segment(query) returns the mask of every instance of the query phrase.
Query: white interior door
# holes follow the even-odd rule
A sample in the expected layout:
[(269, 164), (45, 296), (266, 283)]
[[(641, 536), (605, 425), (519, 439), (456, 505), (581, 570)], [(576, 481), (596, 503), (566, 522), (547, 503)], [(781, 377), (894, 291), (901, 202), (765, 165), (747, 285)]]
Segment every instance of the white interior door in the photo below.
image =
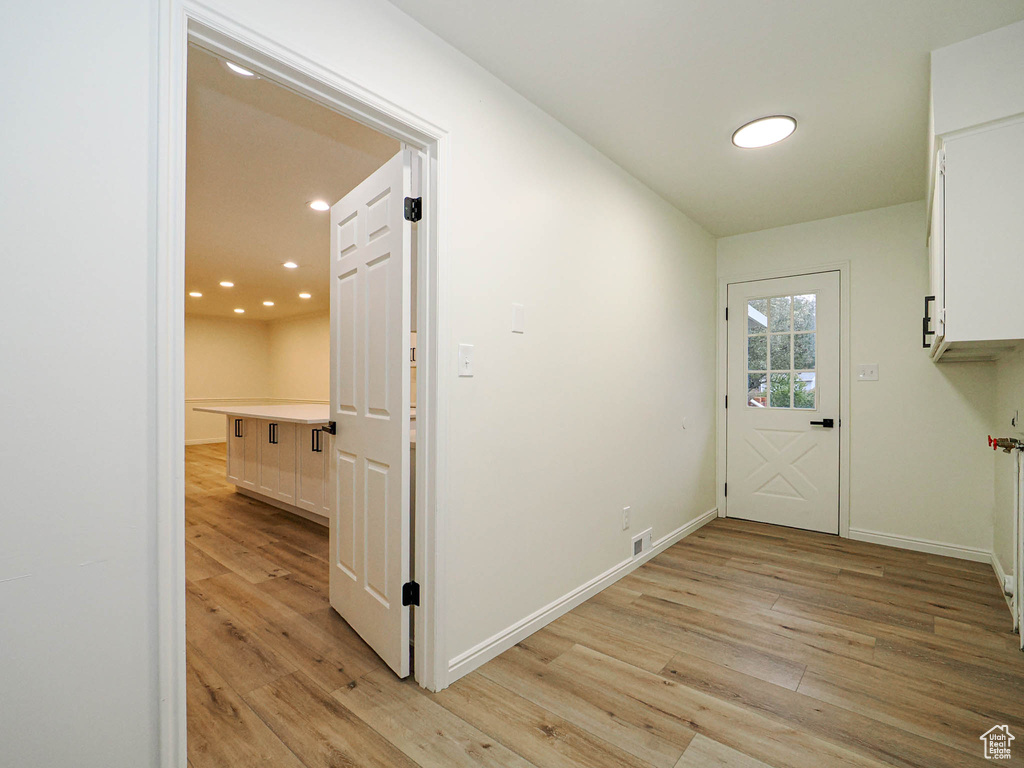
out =
[(403, 150), (331, 208), (331, 418), (337, 424), (329, 455), (329, 494), (333, 502), (330, 523), (330, 603), (400, 677), (409, 675), (409, 607), (403, 606), (403, 586), (410, 578), (410, 362), (411, 224), (404, 216), (404, 198), (411, 195), (412, 151)]
[(839, 320), (839, 271), (739, 283), (728, 285), (728, 375), (726, 503), (727, 516), (835, 534), (839, 532), (840, 327)]

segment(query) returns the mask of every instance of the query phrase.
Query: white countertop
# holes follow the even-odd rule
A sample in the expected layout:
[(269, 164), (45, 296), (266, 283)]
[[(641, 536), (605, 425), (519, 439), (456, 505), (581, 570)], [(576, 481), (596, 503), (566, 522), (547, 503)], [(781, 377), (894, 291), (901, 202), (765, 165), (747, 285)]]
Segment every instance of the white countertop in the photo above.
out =
[(282, 405), (266, 405), (223, 407), (193, 407), (194, 411), (214, 413), (242, 418), (253, 418), (304, 424), (325, 424), (329, 422), (329, 404), (284, 404)]

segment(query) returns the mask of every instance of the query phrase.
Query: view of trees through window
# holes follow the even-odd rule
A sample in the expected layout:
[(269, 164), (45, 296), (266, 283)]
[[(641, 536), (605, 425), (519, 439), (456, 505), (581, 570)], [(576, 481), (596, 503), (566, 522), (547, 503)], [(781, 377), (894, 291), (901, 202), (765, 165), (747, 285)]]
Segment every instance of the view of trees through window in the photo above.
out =
[(748, 407), (816, 409), (816, 294), (807, 294), (750, 299), (747, 304), (747, 355)]

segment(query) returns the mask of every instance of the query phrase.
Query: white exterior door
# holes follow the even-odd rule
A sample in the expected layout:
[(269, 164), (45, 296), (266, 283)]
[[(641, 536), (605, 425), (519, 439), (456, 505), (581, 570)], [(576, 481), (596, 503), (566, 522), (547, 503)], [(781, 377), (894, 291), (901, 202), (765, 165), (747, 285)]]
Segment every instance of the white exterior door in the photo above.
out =
[(839, 320), (839, 271), (730, 284), (728, 288), (728, 375), (726, 503), (727, 516), (835, 534), (839, 532), (840, 327)]
[(331, 418), (337, 424), (329, 455), (329, 492), (334, 504), (330, 524), (330, 603), (400, 677), (409, 675), (410, 609), (403, 605), (403, 585), (410, 579), (410, 377), (409, 344), (411, 329), (411, 224), (404, 216), (404, 198), (411, 195), (412, 151), (403, 150), (331, 208)]

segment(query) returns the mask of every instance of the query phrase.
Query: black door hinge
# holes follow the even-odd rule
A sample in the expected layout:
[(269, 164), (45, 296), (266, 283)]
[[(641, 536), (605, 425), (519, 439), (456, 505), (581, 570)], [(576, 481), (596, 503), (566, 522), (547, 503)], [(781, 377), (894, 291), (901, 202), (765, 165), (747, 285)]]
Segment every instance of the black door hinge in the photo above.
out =
[(725, 407), (727, 410), (728, 404), (728, 397), (726, 394), (725, 399)]
[(404, 218), (409, 221), (414, 222), (420, 221), (422, 217), (422, 198), (418, 197), (416, 198), (406, 197), (404, 205)]
[(725, 310), (725, 320), (728, 321), (728, 307), (726, 307)]
[(725, 483), (724, 486), (724, 496), (727, 497), (727, 483)]
[(416, 605), (417, 607), (420, 603), (420, 591), (419, 584), (413, 580), (404, 584), (402, 588), (402, 602), (403, 606)]

